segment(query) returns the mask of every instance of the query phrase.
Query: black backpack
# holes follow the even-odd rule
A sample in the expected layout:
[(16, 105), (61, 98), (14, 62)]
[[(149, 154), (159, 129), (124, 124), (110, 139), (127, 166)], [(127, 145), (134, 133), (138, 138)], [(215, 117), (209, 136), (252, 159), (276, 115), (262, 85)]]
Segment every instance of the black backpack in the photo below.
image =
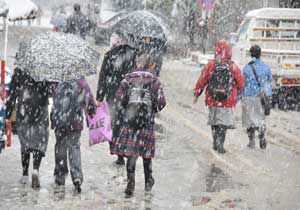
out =
[(82, 121), (82, 115), (79, 101), (79, 93), (78, 86), (77, 82), (62, 82), (57, 86), (55, 97), (53, 97), (53, 105), (51, 115), (52, 128), (61, 129), (66, 129), (71, 128), (73, 122), (78, 120)]
[(211, 73), (208, 83), (208, 92), (211, 97), (219, 101), (226, 99), (230, 95), (232, 88), (232, 74), (229, 66), (231, 62), (224, 63), (216, 62), (213, 70)]
[(153, 86), (153, 75), (151, 74), (152, 78), (150, 82), (146, 84), (143, 81), (143, 75), (141, 75), (139, 79), (129, 83), (128, 99), (128, 103), (126, 107), (126, 119), (130, 128), (136, 130), (147, 128), (151, 121), (152, 107), (152, 99), (151, 95), (150, 90)]
[(22, 87), (21, 94), (18, 100), (19, 105), (18, 110), (19, 115), (17, 115), (21, 118), (20, 120), (27, 123), (35, 123), (39, 122), (44, 115), (43, 114), (44, 106), (48, 105), (48, 96), (46, 86), (46, 84), (42, 82), (36, 82), (26, 77), (25, 81), (23, 83)]

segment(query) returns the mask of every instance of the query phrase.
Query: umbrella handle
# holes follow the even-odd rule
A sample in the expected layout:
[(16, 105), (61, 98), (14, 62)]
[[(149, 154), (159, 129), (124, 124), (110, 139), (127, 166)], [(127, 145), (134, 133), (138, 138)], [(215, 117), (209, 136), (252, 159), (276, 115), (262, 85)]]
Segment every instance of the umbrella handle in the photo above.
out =
[[(3, 59), (1, 62), (1, 91), (0, 95), (1, 93), (1, 98), (4, 103), (6, 98), (5, 81), (5, 62)], [(11, 121), (9, 120), (6, 125), (7, 144), (7, 147), (10, 147), (11, 145)]]

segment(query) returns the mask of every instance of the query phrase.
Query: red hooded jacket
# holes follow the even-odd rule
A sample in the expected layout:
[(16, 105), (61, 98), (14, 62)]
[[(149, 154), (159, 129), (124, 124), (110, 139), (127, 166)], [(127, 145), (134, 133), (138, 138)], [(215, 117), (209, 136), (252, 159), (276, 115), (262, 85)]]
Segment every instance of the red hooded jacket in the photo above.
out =
[[(229, 108), (234, 107), (236, 103), (236, 99), (238, 92), (241, 92), (244, 84), (244, 79), (238, 66), (233, 62), (229, 66), (233, 77), (232, 84), (232, 89), (230, 95), (225, 99), (221, 101), (218, 101), (210, 96), (208, 93), (207, 86), (210, 76), (215, 66), (215, 60), (210, 60), (204, 67), (194, 89), (194, 96), (198, 98), (206, 87), (205, 96), (205, 105), (212, 107), (222, 107)], [(221, 64), (227, 62), (231, 60), (232, 54), (231, 47), (227, 42), (223, 40), (219, 40), (216, 44), (215, 54), (215, 58), (220, 60)]]

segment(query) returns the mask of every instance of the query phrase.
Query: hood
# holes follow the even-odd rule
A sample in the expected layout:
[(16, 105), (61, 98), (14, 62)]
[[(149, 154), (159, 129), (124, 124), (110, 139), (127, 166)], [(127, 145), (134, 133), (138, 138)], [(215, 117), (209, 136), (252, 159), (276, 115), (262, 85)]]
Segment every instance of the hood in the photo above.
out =
[(228, 42), (224, 40), (219, 40), (216, 42), (215, 53), (215, 59), (219, 59), (221, 62), (225, 62), (231, 59), (232, 55), (232, 52), (230, 44)]

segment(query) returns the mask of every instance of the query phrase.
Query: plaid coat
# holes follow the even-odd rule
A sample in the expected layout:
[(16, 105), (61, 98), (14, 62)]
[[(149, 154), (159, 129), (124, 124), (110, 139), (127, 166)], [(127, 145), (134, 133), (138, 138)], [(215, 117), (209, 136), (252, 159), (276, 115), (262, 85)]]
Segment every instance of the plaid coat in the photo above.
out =
[(126, 75), (119, 88), (116, 94), (116, 98), (122, 103), (124, 108), (126, 109), (126, 103), (128, 96), (129, 83), (134, 80), (138, 79), (142, 76), (144, 83), (148, 83), (151, 78), (153, 79), (153, 85), (150, 91), (153, 103), (151, 118), (149, 125), (144, 129), (135, 131), (129, 127), (126, 121), (122, 126), (119, 137), (113, 140), (111, 151), (112, 154), (116, 154), (128, 157), (136, 156), (140, 156), (146, 159), (150, 159), (154, 157), (155, 153), (155, 140), (154, 123), (155, 113), (160, 111), (166, 106), (166, 102), (163, 90), (160, 82), (157, 77), (154, 76), (148, 72), (144, 69), (139, 69)]

